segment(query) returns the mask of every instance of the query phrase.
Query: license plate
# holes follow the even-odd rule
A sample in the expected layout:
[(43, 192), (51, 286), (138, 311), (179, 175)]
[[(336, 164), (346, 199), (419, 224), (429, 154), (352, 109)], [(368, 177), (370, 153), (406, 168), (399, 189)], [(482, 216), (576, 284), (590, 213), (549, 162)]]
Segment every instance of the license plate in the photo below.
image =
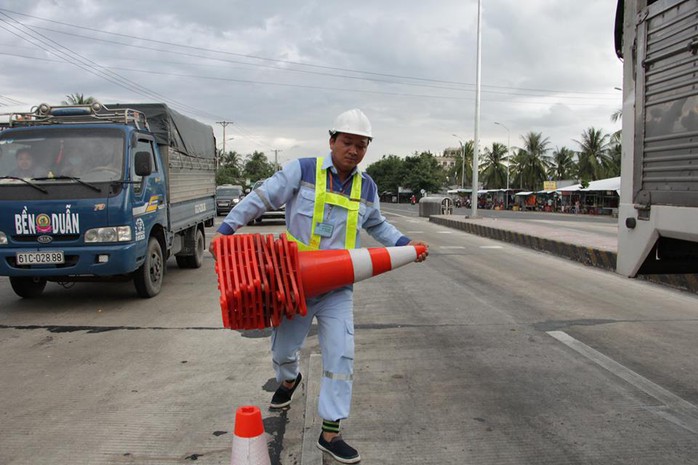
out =
[(50, 252), (20, 252), (16, 253), (16, 259), (17, 265), (33, 265), (64, 264), (65, 262), (63, 251), (52, 251)]

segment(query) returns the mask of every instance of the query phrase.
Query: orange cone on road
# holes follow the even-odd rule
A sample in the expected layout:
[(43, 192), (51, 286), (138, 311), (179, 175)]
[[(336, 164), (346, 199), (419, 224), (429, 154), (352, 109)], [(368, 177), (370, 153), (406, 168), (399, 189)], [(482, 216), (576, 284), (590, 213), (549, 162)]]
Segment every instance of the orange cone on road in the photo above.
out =
[(237, 409), (235, 420), (231, 465), (271, 465), (260, 409), (255, 406), (244, 406)]
[(341, 250), (298, 251), (297, 243), (288, 241), (285, 235), (274, 241), (273, 235), (242, 234), (218, 237), (215, 243), (216, 269), (220, 294), (220, 303), (224, 327), (234, 329), (260, 329), (279, 325), (283, 317), (292, 318), (296, 315), (305, 315), (307, 311), (305, 299), (375, 276), (415, 261), (419, 255), (426, 252), (426, 246), (411, 246)]

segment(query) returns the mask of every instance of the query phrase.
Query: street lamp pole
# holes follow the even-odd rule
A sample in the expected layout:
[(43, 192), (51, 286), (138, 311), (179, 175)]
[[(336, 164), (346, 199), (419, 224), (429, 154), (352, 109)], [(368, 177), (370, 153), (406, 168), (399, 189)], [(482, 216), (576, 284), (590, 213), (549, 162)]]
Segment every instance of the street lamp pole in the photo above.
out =
[(479, 155), (479, 135), (480, 113), (481, 81), (481, 38), (482, 40), (481, 25), (482, 15), (481, 0), (478, 0), (477, 35), (477, 49), (476, 72), (475, 120), (474, 137), (473, 165), (472, 182), (473, 197), (471, 218), (477, 218), (478, 198)]
[(508, 128), (503, 124), (499, 122), (494, 122), (494, 124), (498, 125), (504, 128), (507, 132), (507, 155), (506, 157), (507, 161), (506, 166), (507, 170), (506, 172), (507, 176), (506, 181), (506, 203), (505, 208), (508, 209), (509, 192), (510, 182), (510, 132)]

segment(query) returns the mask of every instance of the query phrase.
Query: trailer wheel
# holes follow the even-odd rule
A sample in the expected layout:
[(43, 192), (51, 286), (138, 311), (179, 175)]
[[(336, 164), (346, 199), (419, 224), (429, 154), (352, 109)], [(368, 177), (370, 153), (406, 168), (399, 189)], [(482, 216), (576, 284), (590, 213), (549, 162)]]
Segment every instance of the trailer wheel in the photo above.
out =
[(148, 241), (147, 253), (143, 264), (135, 273), (133, 278), (135, 287), (138, 295), (143, 298), (148, 298), (153, 297), (159, 293), (161, 289), (163, 280), (165, 261), (164, 261), (162, 249), (159, 242), (153, 236)]
[(46, 285), (46, 279), (37, 277), (10, 277), (11, 287), (18, 296), (25, 298), (35, 298), (41, 295)]
[(199, 268), (202, 266), (205, 247), (205, 240), (203, 232), (198, 227), (195, 236), (195, 248), (194, 255), (186, 256), (175, 256), (176, 262), (180, 268)]

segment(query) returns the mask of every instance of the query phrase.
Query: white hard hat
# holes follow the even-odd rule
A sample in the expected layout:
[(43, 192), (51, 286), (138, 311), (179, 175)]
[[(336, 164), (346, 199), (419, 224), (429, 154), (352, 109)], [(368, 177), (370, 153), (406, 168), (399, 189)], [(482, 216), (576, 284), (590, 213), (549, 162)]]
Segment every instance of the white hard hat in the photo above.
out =
[(357, 135), (367, 137), (372, 141), (372, 130), (370, 122), (364, 113), (358, 109), (352, 109), (339, 114), (335, 120), (333, 128), (329, 131), (331, 136), (340, 133), (344, 133)]

